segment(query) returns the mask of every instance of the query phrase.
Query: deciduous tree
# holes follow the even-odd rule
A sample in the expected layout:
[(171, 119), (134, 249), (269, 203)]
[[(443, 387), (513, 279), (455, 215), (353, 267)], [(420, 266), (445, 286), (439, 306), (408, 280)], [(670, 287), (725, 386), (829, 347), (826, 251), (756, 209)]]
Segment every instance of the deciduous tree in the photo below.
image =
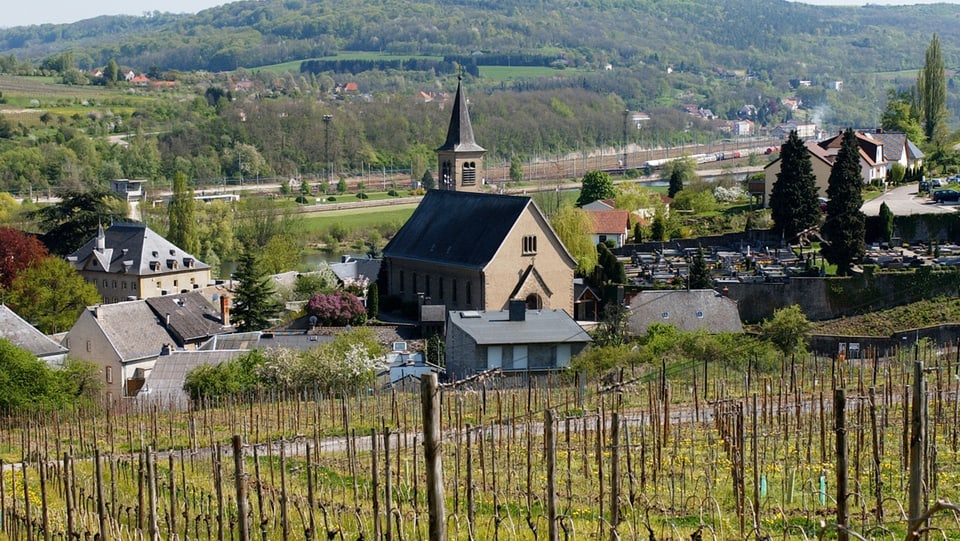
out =
[(17, 313), (44, 333), (51, 334), (69, 330), (83, 310), (88, 306), (99, 303), (101, 299), (94, 285), (86, 281), (66, 260), (55, 257), (47, 257), (30, 267), (23, 270), (12, 283), (6, 295), (6, 303)]
[(568, 206), (563, 206), (558, 212), (551, 217), (551, 225), (564, 245), (577, 262), (577, 273), (581, 275), (589, 275), (597, 264), (597, 252), (592, 240), (592, 221), (588, 214), (581, 209)]
[(7, 289), (23, 270), (36, 264), (48, 256), (47, 248), (37, 238), (10, 227), (0, 227), (0, 290)]
[(853, 265), (862, 259), (864, 252), (865, 217), (861, 210), (863, 201), (861, 193), (863, 183), (860, 166), (858, 141), (852, 129), (847, 129), (844, 133), (841, 147), (830, 174), (827, 193), (829, 200), (826, 206), (826, 218), (822, 231), (829, 243), (821, 247), (821, 251), (829, 262), (837, 265), (837, 275), (846, 275), (850, 273)]
[(780, 157), (780, 171), (772, 188), (769, 204), (776, 231), (780, 232), (788, 242), (793, 242), (798, 233), (817, 224), (820, 218), (818, 191), (809, 153), (796, 131), (792, 131), (782, 147)]
[(579, 208), (591, 202), (603, 199), (613, 199), (616, 195), (616, 191), (610, 175), (602, 171), (590, 171), (585, 174), (582, 180), (582, 186), (580, 194), (576, 203)]
[(799, 305), (794, 304), (788, 307), (775, 310), (773, 317), (761, 323), (761, 337), (770, 342), (785, 356), (805, 350), (805, 338), (813, 326), (802, 311)]

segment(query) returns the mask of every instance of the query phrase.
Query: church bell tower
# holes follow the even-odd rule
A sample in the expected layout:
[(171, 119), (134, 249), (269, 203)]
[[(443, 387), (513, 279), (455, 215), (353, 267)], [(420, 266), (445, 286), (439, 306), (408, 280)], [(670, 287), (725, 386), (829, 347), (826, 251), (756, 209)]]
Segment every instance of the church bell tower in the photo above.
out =
[(437, 149), (438, 161), (438, 189), (445, 190), (476, 192), (483, 192), (482, 163), (485, 149), (476, 144), (465, 97), (462, 88), (462, 77), (460, 75), (445, 143)]

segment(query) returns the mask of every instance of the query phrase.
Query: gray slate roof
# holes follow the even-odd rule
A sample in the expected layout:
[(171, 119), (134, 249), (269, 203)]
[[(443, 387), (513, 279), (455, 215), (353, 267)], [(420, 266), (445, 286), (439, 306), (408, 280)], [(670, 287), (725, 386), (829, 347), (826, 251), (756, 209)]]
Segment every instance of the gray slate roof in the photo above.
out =
[(181, 272), (192, 264), (194, 269), (205, 269), (210, 267), (192, 255), (187, 253), (144, 225), (137, 223), (116, 223), (103, 231), (105, 250), (97, 250), (98, 235), (66, 258), (78, 270), (97, 271), (142, 276)]
[(167, 314), (169, 317), (168, 331), (177, 339), (177, 343), (181, 346), (222, 332), (230, 332), (232, 327), (223, 327), (221, 315), (217, 309), (207, 301), (205, 296), (199, 292), (192, 291), (187, 293), (149, 298), (145, 301), (155, 313), (161, 322), (166, 322)]
[(148, 376), (144, 386), (137, 399), (147, 399), (174, 407), (185, 407), (189, 401), (189, 396), (183, 390), (183, 386), (187, 373), (200, 366), (215, 365), (231, 360), (246, 352), (245, 350), (218, 350), (214, 351), (174, 351), (167, 355), (160, 356)]
[(374, 258), (358, 258), (348, 257), (346, 261), (330, 264), (330, 268), (341, 282), (345, 282), (348, 280), (357, 280), (364, 277), (372, 282), (377, 280), (382, 262), (382, 259)]
[(262, 331), (252, 331), (249, 332), (215, 335), (198, 347), (199, 350), (248, 350), (257, 349)]
[(532, 204), (531, 198), (523, 196), (512, 196), (430, 189), (410, 218), (384, 248), (384, 259), (397, 258), (478, 269), (484, 267), (491, 261), (506, 237), (528, 205)]
[(509, 311), (449, 311), (448, 324), (458, 327), (470, 336), (479, 345), (574, 343), (591, 342), (591, 337), (563, 310), (526, 310), (524, 321), (509, 321)]
[(475, 141), (467, 105), (467, 101), (462, 90), (462, 79), (459, 80), (448, 130), (445, 142), (437, 151), (473, 151), (482, 152), (486, 150), (479, 146)]
[(55, 341), (45, 335), (27, 322), (5, 305), (0, 304), (0, 337), (9, 341), (14, 345), (28, 351), (39, 358), (66, 354), (68, 350)]
[(145, 301), (138, 300), (100, 305), (86, 308), (93, 315), (108, 339), (123, 361), (129, 361), (159, 355), (163, 345), (175, 343), (175, 339), (163, 326)]
[(711, 289), (697, 290), (654, 290), (642, 291), (632, 298), (628, 324), (629, 330), (635, 335), (645, 334), (648, 327), (654, 323), (670, 324), (683, 331), (694, 331), (700, 329), (705, 329), (710, 332), (742, 332), (743, 330), (736, 302), (729, 298), (723, 296)]

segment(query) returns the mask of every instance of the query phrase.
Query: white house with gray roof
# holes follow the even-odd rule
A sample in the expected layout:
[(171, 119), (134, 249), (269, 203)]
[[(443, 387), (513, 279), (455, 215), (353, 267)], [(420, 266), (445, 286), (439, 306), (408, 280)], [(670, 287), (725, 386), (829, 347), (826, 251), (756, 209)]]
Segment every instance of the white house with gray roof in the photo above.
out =
[(140, 223), (115, 223), (105, 230), (100, 227), (96, 236), (75, 252), (67, 256), (67, 260), (86, 280), (95, 285), (105, 303), (147, 298), (190, 291), (204, 287), (211, 281), (210, 267)]
[(0, 337), (9, 341), (14, 345), (28, 351), (39, 359), (54, 367), (62, 366), (67, 356), (68, 350), (64, 347), (38, 330), (5, 305), (0, 303)]
[(527, 310), (523, 301), (512, 301), (509, 310), (491, 311), (448, 311), (445, 346), (446, 372), (451, 380), (463, 379), (477, 373), (493, 369), (500, 369), (505, 372), (544, 373), (567, 368), (572, 358), (583, 350), (591, 341), (590, 336), (564, 310)]

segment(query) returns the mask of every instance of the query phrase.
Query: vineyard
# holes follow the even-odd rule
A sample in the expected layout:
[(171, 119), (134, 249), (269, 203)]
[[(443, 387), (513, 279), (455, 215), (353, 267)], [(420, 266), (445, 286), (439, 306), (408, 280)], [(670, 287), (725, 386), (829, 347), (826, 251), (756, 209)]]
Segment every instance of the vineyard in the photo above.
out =
[(638, 368), (613, 382), (583, 383), (571, 374), (518, 383), (496, 372), (457, 384), (435, 386), (434, 378), (425, 378), (421, 392), (374, 391), (358, 396), (321, 396), (313, 392), (259, 394), (173, 412), (163, 404), (127, 403), (92, 409), (9, 416), (0, 421), (0, 540), (105, 539), (259, 540), (318, 539), (432, 540), (441, 538), (466, 540), (603, 539), (657, 540), (666, 539), (910, 539), (909, 526), (929, 538), (960, 538), (960, 516), (951, 501), (960, 499), (958, 352), (920, 345), (908, 351), (868, 352), (863, 361), (806, 357), (786, 360), (774, 374), (695, 363)]

